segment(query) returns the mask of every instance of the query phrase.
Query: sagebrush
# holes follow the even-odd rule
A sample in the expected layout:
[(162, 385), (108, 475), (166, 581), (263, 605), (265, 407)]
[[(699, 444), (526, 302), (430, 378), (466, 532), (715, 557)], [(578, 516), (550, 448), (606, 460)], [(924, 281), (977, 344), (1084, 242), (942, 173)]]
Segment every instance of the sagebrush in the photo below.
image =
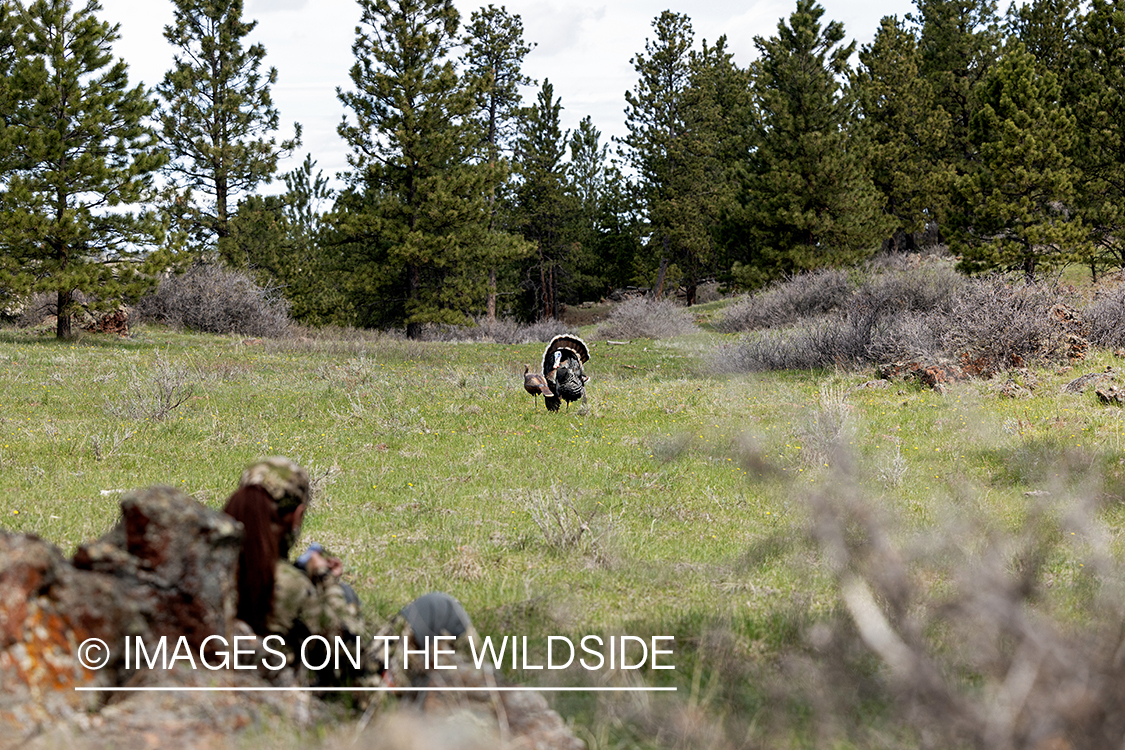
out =
[(691, 310), (666, 299), (658, 300), (642, 297), (637, 297), (614, 307), (606, 320), (598, 326), (596, 335), (600, 338), (621, 339), (647, 338), (652, 339), (661, 339), (693, 333), (698, 330)]
[(212, 265), (197, 264), (183, 274), (163, 278), (155, 292), (141, 299), (135, 307), (140, 321), (155, 321), (176, 328), (193, 330), (206, 333), (233, 334), (263, 337), (280, 337), (289, 333), (292, 323), (289, 317), (289, 304), (278, 290), (262, 287), (249, 274)]

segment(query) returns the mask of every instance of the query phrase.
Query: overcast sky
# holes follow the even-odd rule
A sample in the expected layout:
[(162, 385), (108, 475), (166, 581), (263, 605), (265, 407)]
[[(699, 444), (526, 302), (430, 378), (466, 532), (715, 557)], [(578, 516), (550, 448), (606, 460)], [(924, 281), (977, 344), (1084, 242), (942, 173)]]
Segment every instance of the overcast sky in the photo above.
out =
[[(492, 3), (522, 17), (526, 41), (538, 44), (525, 60), (525, 73), (540, 82), (549, 77), (564, 108), (562, 115), (563, 128), (572, 128), (588, 114), (606, 139), (624, 134), (624, 94), (637, 80), (629, 59), (644, 49), (645, 40), (653, 37), (652, 21), (666, 8), (691, 17), (696, 39), (712, 42), (725, 33), (737, 64), (744, 66), (755, 57), (754, 36), (774, 36), (779, 19), (794, 12), (795, 0), (751, 0), (742, 4), (704, 0), (681, 6), (648, 0), (515, 0)], [(266, 65), (278, 68), (279, 78), (272, 95), (281, 115), (281, 138), (290, 136), (295, 121), (304, 127), (303, 145), (298, 154), (280, 166), (280, 171), (291, 170), (310, 152), (327, 176), (346, 170), (346, 146), (335, 132), (344, 112), (335, 95), (336, 86), (350, 88), (351, 46), (360, 13), (355, 0), (245, 0), (245, 16), (260, 22), (249, 38), (267, 47)], [(163, 27), (172, 22), (172, 4), (163, 0), (103, 0), (102, 19), (120, 24), (121, 37), (114, 50), (130, 64), (130, 79), (153, 87), (171, 65), (172, 49), (163, 38)], [(826, 11), (823, 21), (841, 20), (848, 39), (869, 44), (883, 15), (905, 15), (914, 9), (912, 0), (888, 0), (876, 3), (856, 0), (820, 0)], [(478, 0), (457, 0), (464, 21), (483, 3)], [(527, 91), (525, 101), (534, 100), (534, 90)]]

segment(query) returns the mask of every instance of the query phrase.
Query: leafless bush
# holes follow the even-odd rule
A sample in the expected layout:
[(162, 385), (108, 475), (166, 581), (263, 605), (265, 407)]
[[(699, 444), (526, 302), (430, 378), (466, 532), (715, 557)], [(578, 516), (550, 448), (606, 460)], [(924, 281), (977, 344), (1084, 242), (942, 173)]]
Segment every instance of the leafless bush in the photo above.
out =
[(889, 271), (875, 274), (859, 285), (855, 299), (851, 301), (850, 307), (854, 309), (875, 308), (883, 314), (896, 313), (941, 314), (952, 307), (961, 293), (972, 284), (971, 280), (959, 273), (948, 263), (930, 263), (917, 268)]
[(970, 374), (990, 375), (1001, 370), (1082, 355), (1087, 327), (1067, 297), (1053, 287), (997, 278), (963, 279), (937, 267), (913, 275), (895, 272), (876, 277), (861, 285), (842, 307), (828, 315), (787, 328), (752, 332), (736, 344), (721, 347), (713, 359), (722, 371), (756, 371), (866, 365), (876, 363), (938, 359), (960, 362)]
[(56, 315), (57, 311), (57, 294), (39, 292), (31, 295), (19, 307), (19, 311), (15, 318), (16, 327), (25, 328), (40, 325), (45, 318)]
[(421, 340), (449, 342), (485, 342), (509, 345), (542, 342), (546, 342), (559, 333), (560, 324), (556, 321), (542, 321), (528, 325), (521, 324), (511, 319), (500, 318), (490, 321), (485, 317), (475, 318), (472, 326), (459, 326), (440, 324), (425, 324), (422, 329)]
[(629, 300), (613, 308), (605, 321), (598, 326), (596, 335), (600, 338), (625, 339), (646, 338), (659, 339), (692, 333), (698, 330), (691, 309), (680, 306), (669, 300), (657, 300), (641, 297)]
[(841, 387), (822, 384), (819, 391), (817, 408), (813, 411), (805, 425), (797, 430), (802, 448), (801, 455), (802, 461), (806, 466), (818, 468), (830, 466), (837, 446), (847, 443), (855, 428), (854, 421), (851, 417), (852, 406), (848, 402), (845, 392)]
[(584, 512), (580, 510), (574, 499), (558, 486), (553, 484), (548, 492), (534, 491), (527, 498), (525, 505), (533, 520), (540, 529), (548, 548), (557, 551), (567, 551), (586, 545), (597, 555), (601, 536), (608, 530), (594, 531), (593, 524), (600, 514), (604, 506), (597, 503)]
[(838, 366), (853, 367), (868, 362), (867, 351), (871, 332), (859, 326), (854, 321), (838, 318), (827, 318), (818, 321), (788, 328), (750, 332), (738, 343), (719, 346), (713, 357), (714, 366), (722, 372), (756, 372), (761, 371), (815, 369)]
[(765, 290), (745, 297), (726, 308), (722, 317), (715, 326), (721, 331), (728, 333), (786, 326), (801, 320), (821, 316), (841, 308), (852, 294), (853, 288), (845, 272), (838, 269), (823, 269), (818, 271), (802, 274), (777, 282)]
[(943, 324), (942, 348), (986, 374), (1009, 368), (1066, 358), (1087, 330), (1072, 305), (1075, 301), (1049, 285), (1028, 284), (997, 277), (976, 280), (962, 291)]
[(131, 430), (123, 431), (113, 430), (115, 431), (90, 436), (90, 443), (93, 454), (96, 461), (101, 461), (114, 456), (136, 432)]
[(125, 386), (119, 397), (107, 405), (107, 411), (114, 416), (133, 420), (162, 421), (193, 396), (195, 389), (194, 377), (190, 368), (173, 364), (158, 353), (150, 374), (142, 375), (135, 369), (130, 372)]
[(248, 274), (210, 265), (196, 265), (182, 275), (168, 277), (162, 280), (156, 291), (138, 302), (136, 310), (140, 320), (160, 322), (176, 328), (186, 328), (203, 332), (268, 337), (280, 337), (289, 333), (291, 324), (288, 314), (289, 304), (277, 291), (261, 287)]
[(1083, 317), (1088, 322), (1090, 330), (1089, 337), (1092, 344), (1108, 348), (1125, 347), (1125, 283), (1096, 298), (1083, 312)]
[(864, 358), (866, 362), (883, 363), (906, 360), (932, 360), (944, 357), (940, 339), (942, 332), (940, 316), (907, 312), (882, 318), (870, 329), (870, 337), (866, 344)]
[[(814, 672), (860, 644), (884, 665), (885, 692), (900, 721), (930, 746), (1000, 748), (1084, 747), (1117, 748), (1125, 739), (1125, 638), (1120, 624), (1125, 608), (1121, 582), (1123, 571), (1109, 552), (1110, 535), (1095, 521), (1097, 484), (1085, 482), (1051, 490), (1055, 503), (1032, 508), (1024, 528), (1013, 532), (962, 516), (914, 536), (900, 530), (859, 483), (854, 473), (846, 471), (811, 496), (812, 531), (838, 581), (840, 599), (855, 629), (826, 623), (812, 639), (819, 654), (806, 665)], [(856, 672), (853, 686), (869, 681)], [(822, 705), (831, 708), (831, 698), (823, 696)]]

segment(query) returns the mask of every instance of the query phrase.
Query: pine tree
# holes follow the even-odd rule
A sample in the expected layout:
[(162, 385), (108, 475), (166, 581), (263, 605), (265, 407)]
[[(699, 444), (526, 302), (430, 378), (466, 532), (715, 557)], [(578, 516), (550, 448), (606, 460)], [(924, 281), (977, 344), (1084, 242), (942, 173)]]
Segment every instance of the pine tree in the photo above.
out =
[(290, 314), (297, 320), (307, 324), (348, 323), (346, 302), (337, 281), (346, 274), (337, 249), (324, 241), (324, 214), (333, 195), (326, 178), (309, 155), (300, 166), (282, 176), (288, 190), (285, 194), (268, 196), (252, 195), (243, 198), (230, 218), (228, 242), (247, 263), (247, 268), (264, 288), (278, 288), (290, 303)]
[(70, 338), (72, 316), (80, 309), (74, 294), (80, 291), (94, 307), (109, 307), (138, 296), (151, 287), (152, 277), (141, 272), (146, 247), (162, 241), (162, 227), (153, 213), (131, 213), (122, 208), (150, 200), (153, 175), (168, 159), (145, 122), (155, 108), (143, 86), (129, 87), (126, 62), (112, 58), (112, 43), (118, 39), (118, 28), (96, 18), (100, 5), (92, 0), (76, 11), (68, 0), (38, 0), (20, 11), (16, 31), (20, 58), (11, 63), (3, 141), (10, 163), (0, 187), (0, 285), (21, 293), (54, 292), (57, 300), (57, 338)]
[[(466, 77), (477, 84), (477, 115), (482, 128), (485, 142), (484, 157), (492, 167), (500, 167), (503, 156), (509, 149), (511, 139), (515, 137), (521, 111), (520, 86), (535, 83), (522, 72), (522, 61), (533, 47), (524, 42), (522, 20), (519, 15), (509, 15), (503, 5), (498, 9), (490, 5), (473, 12), (464, 36)], [(493, 266), (489, 271), (489, 286), (486, 305), (488, 319), (495, 320), (497, 296), (497, 269)], [(501, 208), (496, 199), (501, 185), (494, 185), (490, 193), (492, 219), (489, 231), (502, 231), (505, 221), (497, 215)], [(507, 169), (495, 169), (496, 180), (501, 181), (507, 177)]]
[(626, 180), (610, 154), (610, 145), (601, 143), (601, 132), (594, 126), (590, 117), (586, 115), (569, 138), (569, 161), (565, 166), (569, 192), (578, 200), (578, 225), (576, 229), (579, 257), (576, 283), (582, 290), (585, 300), (614, 288), (628, 285), (632, 281), (634, 260), (639, 251), (636, 222)]
[(1076, 175), (1069, 154), (1075, 139), (1075, 120), (1059, 102), (1060, 89), (1054, 72), (1038, 71), (1035, 58), (1020, 42), (1013, 42), (978, 87), (979, 108), (970, 125), (970, 142), (979, 154), (970, 171), (957, 180), (959, 206), (951, 233), (951, 248), (962, 254), (961, 268), (971, 272), (1001, 268), (1019, 268), (1032, 280), (1038, 268), (1086, 260), (1088, 245), (1082, 223), (1072, 212)]
[(1079, 0), (1032, 0), (1032, 2), (1009, 6), (1005, 25), (1008, 35), (1023, 43), (1028, 51), (1033, 54), (1042, 69), (1054, 72), (1062, 85), (1075, 62), (1074, 53), (1078, 42)]
[(245, 39), (258, 23), (243, 21), (243, 0), (174, 0), (174, 24), (165, 27), (164, 37), (177, 50), (173, 66), (156, 89), (163, 101), (159, 117), (164, 141), (172, 156), (168, 171), (174, 194), (168, 207), (178, 226), (199, 249), (216, 249), (226, 263), (245, 267), (245, 258), (237, 258), (232, 245), (227, 242), (231, 209), (239, 196), (254, 192), (259, 185), (272, 181), (279, 158), (300, 145), (301, 127), (295, 124), (295, 136), (278, 144), (273, 134), (278, 128), (279, 115), (271, 100), (270, 87), (277, 83), (277, 69), (260, 70), (267, 51), (260, 43), (246, 46)]
[(854, 114), (851, 98), (838, 82), (850, 75), (848, 61), (855, 44), (841, 45), (845, 31), (838, 21), (821, 27), (820, 19), (825, 10), (812, 0), (798, 0), (796, 11), (778, 25), (778, 35), (769, 39), (754, 38), (761, 55), (754, 65), (754, 93), (758, 115), (753, 127), (754, 147), (742, 170), (740, 208), (731, 215), (727, 236), (739, 265), (733, 272), (738, 282), (749, 287), (782, 274), (855, 260), (873, 251), (892, 226), (883, 214), (881, 200), (866, 170), (862, 145), (849, 136)]
[(906, 17), (919, 28), (919, 47), (921, 54), (921, 75), (931, 84), (935, 105), (949, 115), (949, 129), (943, 144), (931, 155), (932, 173), (946, 176), (943, 191), (947, 200), (953, 200), (957, 175), (965, 174), (974, 155), (974, 148), (969, 139), (969, 124), (976, 109), (972, 93), (996, 59), (1001, 41), (995, 0), (914, 0), (919, 13)]
[(1076, 165), (1083, 177), (1079, 188), (1078, 207), (1103, 258), (1125, 269), (1125, 3), (1120, 0), (1093, 0), (1079, 32), (1071, 100), (1075, 102), (1079, 140), (1076, 146)]
[(511, 140), (516, 137), (522, 105), (521, 86), (534, 85), (534, 81), (522, 72), (523, 60), (535, 45), (524, 42), (521, 16), (509, 14), (503, 6), (496, 8), (490, 4), (473, 12), (464, 35), (466, 77), (477, 82), (476, 115), (482, 127), (488, 161), (498, 161), (504, 153), (510, 151)]
[(535, 104), (526, 112), (516, 144), (518, 159), (519, 183), (516, 189), (516, 213), (517, 227), (525, 239), (535, 244), (536, 253), (524, 283), (533, 291), (535, 299), (533, 308), (537, 320), (559, 318), (562, 310), (562, 294), (566, 279), (572, 273), (580, 203), (568, 189), (563, 161), (566, 151), (567, 136), (561, 131), (559, 114), (562, 108), (560, 100), (554, 98), (553, 85), (545, 79)]
[(585, 221), (592, 228), (595, 224), (605, 186), (607, 163), (609, 159), (609, 144), (601, 144), (601, 132), (593, 123), (589, 115), (579, 122), (578, 128), (570, 134), (568, 145), (570, 157), (566, 169), (568, 181), (579, 200)]
[(464, 324), (483, 301), (487, 290), (487, 269), (526, 252), (526, 244), (509, 235), (488, 231), (491, 215), (488, 197), (495, 182), (495, 168), (478, 158), (482, 140), (479, 125), (472, 119), (478, 91), (461, 80), (448, 53), (458, 40), (459, 15), (450, 0), (360, 0), (362, 17), (352, 49), (357, 59), (349, 74), (356, 90), (337, 94), (355, 121), (344, 120), (337, 131), (350, 144), (348, 189), (337, 204), (336, 233), (349, 243), (355, 294), (365, 298), (360, 321), (368, 325), (406, 322), (408, 337), (418, 337), (425, 322)]
[(932, 159), (944, 147), (950, 124), (948, 113), (936, 104), (932, 83), (920, 74), (921, 56), (916, 37), (895, 16), (883, 17), (873, 42), (859, 51), (860, 67), (856, 74), (855, 88), (862, 117), (855, 132), (870, 148), (869, 160), (873, 182), (886, 200), (885, 212), (895, 220), (893, 246), (910, 246), (913, 233), (923, 230), (929, 222), (942, 221), (947, 212), (948, 197), (944, 190), (952, 176)]
[[(621, 141), (621, 155), (635, 170), (653, 258), (659, 260), (653, 295), (660, 298), (669, 269), (683, 275), (690, 304), (694, 302), (695, 286), (702, 272), (711, 267), (715, 254), (714, 222), (717, 218), (716, 201), (723, 187), (716, 161), (720, 140), (720, 103), (716, 97), (720, 68), (731, 65), (723, 39), (714, 47), (705, 47), (702, 53), (692, 51), (694, 33), (688, 16), (665, 11), (652, 22), (657, 38), (646, 41), (645, 52), (631, 59), (639, 78), (632, 91), (626, 92), (626, 125), (628, 133)], [(716, 80), (702, 81), (712, 75)]]
[(16, 65), (23, 56), (22, 43), (22, 35), (18, 32), (16, 7), (11, 0), (0, 0), (0, 175), (7, 173), (8, 169), (14, 165), (12, 161), (13, 149), (5, 140), (8, 123), (15, 107), (17, 98), (12, 86), (11, 76)]
[(688, 94), (689, 130), (694, 133), (698, 145), (694, 162), (695, 174), (687, 177), (694, 184), (690, 208), (695, 242), (691, 244), (700, 250), (683, 257), (688, 305), (695, 304), (697, 281), (704, 276), (729, 272), (729, 259), (721, 256), (723, 218), (736, 209), (739, 184), (737, 171), (751, 149), (750, 124), (754, 120), (755, 107), (751, 93), (751, 71), (735, 66), (724, 35), (712, 46), (703, 41), (701, 50), (691, 52), (692, 84)]

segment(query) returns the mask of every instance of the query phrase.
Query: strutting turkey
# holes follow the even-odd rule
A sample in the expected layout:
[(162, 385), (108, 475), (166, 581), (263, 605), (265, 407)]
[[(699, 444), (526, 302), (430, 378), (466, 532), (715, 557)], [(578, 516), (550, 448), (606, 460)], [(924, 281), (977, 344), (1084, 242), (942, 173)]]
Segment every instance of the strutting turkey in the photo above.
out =
[(554, 395), (545, 397), (545, 405), (549, 411), (558, 411), (564, 399), (569, 404), (580, 399), (585, 403), (585, 385), (589, 378), (584, 374), (583, 366), (589, 359), (589, 349), (583, 340), (574, 335), (564, 334), (553, 338), (544, 351), (543, 360), (543, 375)]
[(543, 374), (530, 372), (530, 366), (525, 364), (524, 383), (525, 390), (534, 397), (542, 395), (546, 398), (553, 397), (554, 395), (547, 383), (546, 379)]

